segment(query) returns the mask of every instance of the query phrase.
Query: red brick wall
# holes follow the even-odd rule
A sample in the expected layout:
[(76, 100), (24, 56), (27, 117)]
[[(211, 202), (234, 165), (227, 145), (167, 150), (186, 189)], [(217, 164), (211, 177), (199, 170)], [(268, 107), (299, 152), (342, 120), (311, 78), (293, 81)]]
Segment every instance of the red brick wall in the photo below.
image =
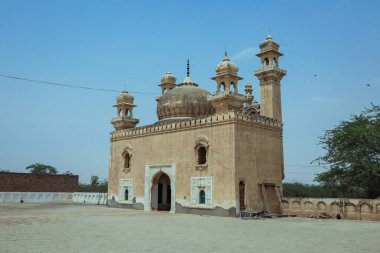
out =
[(20, 173), (4, 172), (0, 172), (0, 192), (73, 192), (77, 191), (78, 183), (79, 175), (60, 175), (38, 174)]

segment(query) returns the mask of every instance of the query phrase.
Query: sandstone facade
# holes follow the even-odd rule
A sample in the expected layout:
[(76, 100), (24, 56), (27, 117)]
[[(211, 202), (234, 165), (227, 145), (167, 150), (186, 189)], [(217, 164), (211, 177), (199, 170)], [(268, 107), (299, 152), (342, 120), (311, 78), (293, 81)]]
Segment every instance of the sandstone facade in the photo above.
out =
[(278, 194), (281, 194), (282, 180), (284, 176), (280, 87), (280, 81), (287, 72), (279, 68), (278, 57), (282, 55), (278, 51), (278, 46), (269, 35), (264, 42), (260, 44), (261, 52), (258, 56), (261, 60), (261, 68), (254, 74), (259, 78), (262, 95), (260, 104), (254, 100), (250, 82), (245, 87), (246, 94), (239, 94), (237, 82), (243, 79), (238, 76), (238, 66), (229, 59), (226, 52), (222, 62), (216, 66), (216, 76), (211, 79), (216, 80), (216, 90), (214, 94), (199, 88), (190, 78), (189, 63), (185, 80), (179, 84), (175, 84), (176, 79), (169, 71), (161, 79), (162, 95), (157, 98), (157, 112), (159, 121), (153, 125), (136, 127), (138, 120), (132, 117), (133, 98), (127, 91), (118, 96), (116, 106), (118, 114), (112, 122), (116, 130), (111, 133), (111, 143), (108, 200), (108, 205), (147, 210), (169, 210), (173, 212), (234, 216), (244, 209), (262, 210), (269, 209), (273, 212), (281, 213)]

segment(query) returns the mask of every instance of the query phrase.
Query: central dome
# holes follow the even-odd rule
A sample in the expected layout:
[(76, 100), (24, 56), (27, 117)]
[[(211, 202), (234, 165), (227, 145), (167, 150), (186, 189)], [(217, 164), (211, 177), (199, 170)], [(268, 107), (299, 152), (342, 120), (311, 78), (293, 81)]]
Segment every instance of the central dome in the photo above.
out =
[(161, 96), (161, 97), (158, 101), (157, 109), (157, 113), (159, 120), (169, 120), (187, 118), (192, 118), (196, 117), (210, 115), (213, 111), (213, 107), (209, 102), (207, 98), (209, 92), (198, 87), (194, 85), (181, 85), (183, 86), (178, 86), (170, 90)]

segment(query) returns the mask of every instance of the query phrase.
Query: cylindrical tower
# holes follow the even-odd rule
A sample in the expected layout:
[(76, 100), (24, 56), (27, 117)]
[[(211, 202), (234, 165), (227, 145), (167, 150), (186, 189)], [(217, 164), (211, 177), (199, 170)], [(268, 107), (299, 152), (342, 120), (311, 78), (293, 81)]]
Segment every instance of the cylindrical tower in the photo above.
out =
[(261, 52), (257, 55), (261, 60), (261, 68), (253, 73), (260, 81), (260, 103), (261, 107), (260, 112), (261, 115), (276, 119), (282, 122), (281, 95), (281, 85), (280, 80), (287, 74), (286, 70), (280, 69), (279, 66), (279, 57), (284, 55), (278, 51), (280, 45), (273, 41), (271, 36), (269, 34), (263, 43), (259, 45)]

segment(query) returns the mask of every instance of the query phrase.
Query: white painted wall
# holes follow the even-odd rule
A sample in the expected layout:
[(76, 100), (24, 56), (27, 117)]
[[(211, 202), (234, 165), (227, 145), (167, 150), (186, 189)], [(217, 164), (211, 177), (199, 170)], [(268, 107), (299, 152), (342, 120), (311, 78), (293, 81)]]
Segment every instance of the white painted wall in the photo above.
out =
[(34, 203), (59, 202), (65, 202), (84, 203), (88, 203), (105, 205), (107, 200), (107, 193), (100, 193), (78, 192), (71, 193), (63, 192), (0, 192), (0, 203)]
[(22, 202), (27, 203), (32, 203), (53, 202), (71, 202), (73, 193), (61, 192), (0, 192), (0, 203), (18, 203)]
[(85, 203), (98, 204), (105, 205), (107, 201), (107, 193), (103, 193), (87, 192), (74, 192), (72, 201), (76, 203)]

